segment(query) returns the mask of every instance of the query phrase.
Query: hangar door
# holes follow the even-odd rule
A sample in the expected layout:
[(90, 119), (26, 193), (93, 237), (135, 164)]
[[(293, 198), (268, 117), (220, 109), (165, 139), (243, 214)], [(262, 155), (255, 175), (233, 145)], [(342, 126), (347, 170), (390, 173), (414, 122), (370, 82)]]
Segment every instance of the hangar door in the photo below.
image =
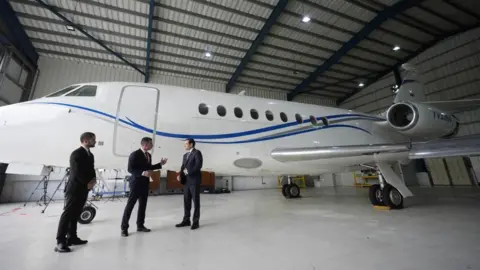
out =
[[(155, 135), (157, 128), (157, 124), (160, 90), (156, 88), (131, 85), (122, 88), (118, 102), (114, 130), (113, 154), (117, 156), (128, 157), (130, 153), (139, 148), (141, 139), (146, 136), (152, 137), (155, 144)], [(154, 149), (151, 150), (153, 155)]]

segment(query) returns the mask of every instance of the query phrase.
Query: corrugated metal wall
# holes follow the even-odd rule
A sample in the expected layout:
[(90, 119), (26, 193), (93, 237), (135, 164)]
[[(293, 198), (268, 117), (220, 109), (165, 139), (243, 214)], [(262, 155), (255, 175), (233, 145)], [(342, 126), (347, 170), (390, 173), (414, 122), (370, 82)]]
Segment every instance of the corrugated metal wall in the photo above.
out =
[[(480, 27), (446, 40), (431, 48), (411, 61), (419, 70), (422, 74), (421, 80), (425, 83), (427, 100), (450, 100), (480, 98)], [(395, 83), (393, 74), (389, 74), (378, 82), (363, 90), (343, 103), (340, 107), (375, 114), (385, 112), (392, 103), (394, 96), (391, 88)], [(433, 178), (437, 175), (444, 175), (447, 169), (451, 179), (465, 178), (465, 166), (459, 166), (458, 159), (447, 158), (444, 162), (440, 160), (433, 160), (425, 161)], [(480, 109), (463, 113), (457, 115), (461, 123), (458, 135), (480, 134)], [(472, 163), (476, 171), (480, 171), (480, 157), (473, 157)], [(446, 184), (446, 179), (432, 179), (440, 183)], [(460, 182), (450, 181), (454, 184), (466, 184), (465, 179)], [(453, 166), (444, 165), (449, 164)]]
[(317, 96), (309, 95), (305, 94), (307, 95), (300, 95), (295, 97), (293, 101), (301, 103), (317, 105), (333, 107), (337, 107), (336, 102), (336, 100), (332, 99), (322, 98)]
[(86, 82), (119, 81), (142, 82), (144, 80), (143, 76), (138, 72), (120, 65), (116, 66), (108, 64), (96, 64), (83, 60), (67, 60), (50, 57), (40, 56), (38, 66), (40, 71), (34, 94), (34, 98), (45, 96), (71, 84)]
[[(56, 58), (48, 56), (40, 56), (39, 63), (40, 74), (34, 96), (36, 98), (44, 96), (71, 84), (83, 82), (118, 81), (143, 82), (144, 78), (140, 73), (128, 67), (111, 64), (102, 64), (95, 62), (86, 60), (64, 59)], [(150, 82), (171, 85), (221, 92), (225, 92), (225, 82), (205, 79), (203, 80), (182, 75), (175, 75), (168, 73), (159, 73), (155, 72), (151, 74)], [(240, 84), (232, 89), (232, 94), (237, 94), (244, 90), (246, 96), (252, 96), (271, 99), (282, 100), (287, 100), (287, 92), (273, 89), (266, 89), (247, 87)], [(329, 106), (335, 106), (334, 100), (317, 96), (307, 95), (300, 95), (295, 100), (296, 102)]]
[(389, 74), (377, 82), (356, 94), (340, 105), (341, 108), (344, 108), (358, 111), (373, 114), (378, 114), (383, 112), (393, 103), (394, 95), (391, 87), (395, 84), (395, 80), (393, 74)]

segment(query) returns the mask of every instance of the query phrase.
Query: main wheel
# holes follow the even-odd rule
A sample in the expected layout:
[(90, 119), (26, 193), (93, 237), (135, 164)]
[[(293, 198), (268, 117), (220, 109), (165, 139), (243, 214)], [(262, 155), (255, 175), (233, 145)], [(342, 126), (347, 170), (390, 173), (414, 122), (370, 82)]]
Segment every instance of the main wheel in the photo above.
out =
[(392, 209), (402, 209), (403, 207), (403, 197), (399, 191), (394, 187), (390, 185), (385, 185), (384, 189), (383, 189), (382, 193), (383, 200), (386, 206), (388, 206)]
[(288, 197), (292, 198), (296, 198), (300, 197), (300, 189), (298, 185), (293, 183), (294, 184), (290, 184), (287, 189), (287, 193), (291, 196)]
[(383, 206), (385, 205), (383, 201), (383, 193), (380, 184), (375, 184), (371, 186), (369, 190), (369, 198), (372, 205), (377, 206)]
[(289, 185), (288, 184), (284, 184), (282, 187), (282, 195), (285, 197), (289, 197), (288, 193), (287, 195), (287, 190)]
[(94, 207), (90, 206), (85, 206), (87, 207), (84, 207), (78, 221), (81, 224), (87, 224), (91, 222), (94, 218), (96, 214), (96, 210)]

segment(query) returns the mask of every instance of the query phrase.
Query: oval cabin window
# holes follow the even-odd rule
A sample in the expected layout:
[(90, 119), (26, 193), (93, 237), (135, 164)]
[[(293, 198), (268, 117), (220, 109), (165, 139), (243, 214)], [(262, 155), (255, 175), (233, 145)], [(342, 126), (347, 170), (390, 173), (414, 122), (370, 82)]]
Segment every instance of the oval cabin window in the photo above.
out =
[(267, 110), (265, 114), (267, 119), (267, 120), (272, 121), (273, 121), (274, 117), (272, 112), (268, 110)]
[(243, 112), (241, 108), (237, 107), (234, 108), (234, 113), (237, 118), (242, 118), (243, 116)]
[(314, 125), (318, 124), (317, 123), (317, 121), (315, 117), (315, 116), (312, 115), (308, 118), (310, 118), (310, 122)]
[(300, 124), (304, 123), (303, 122), (303, 119), (301, 115), (297, 113), (296, 115), (295, 113), (295, 118), (297, 123)]
[(224, 117), (226, 114), (226, 110), (224, 106), (220, 105), (217, 108), (217, 114), (222, 117)]
[(254, 109), (251, 109), (250, 111), (251, 117), (252, 119), (257, 120), (259, 117), (258, 111)]
[(204, 115), (208, 114), (209, 109), (207, 105), (203, 103), (200, 103), (198, 109), (200, 114)]
[(280, 113), (280, 117), (283, 122), (287, 122), (288, 120), (288, 118), (286, 114), (282, 112)]
[(321, 117), (321, 120), (324, 126), (328, 126), (329, 123), (327, 118), (325, 117)]

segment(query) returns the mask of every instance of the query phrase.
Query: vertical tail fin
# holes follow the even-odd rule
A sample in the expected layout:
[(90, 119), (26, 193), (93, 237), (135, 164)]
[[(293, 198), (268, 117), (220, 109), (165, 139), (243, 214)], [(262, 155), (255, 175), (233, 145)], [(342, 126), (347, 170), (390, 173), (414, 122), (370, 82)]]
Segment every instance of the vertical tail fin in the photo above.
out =
[(397, 91), (395, 96), (394, 103), (405, 101), (417, 101), (422, 102), (426, 100), (425, 95), (424, 88), (424, 84), (420, 81), (419, 74), (415, 67), (409, 64), (402, 64), (402, 68), (406, 70), (407, 72), (405, 76), (402, 81), (402, 83)]

